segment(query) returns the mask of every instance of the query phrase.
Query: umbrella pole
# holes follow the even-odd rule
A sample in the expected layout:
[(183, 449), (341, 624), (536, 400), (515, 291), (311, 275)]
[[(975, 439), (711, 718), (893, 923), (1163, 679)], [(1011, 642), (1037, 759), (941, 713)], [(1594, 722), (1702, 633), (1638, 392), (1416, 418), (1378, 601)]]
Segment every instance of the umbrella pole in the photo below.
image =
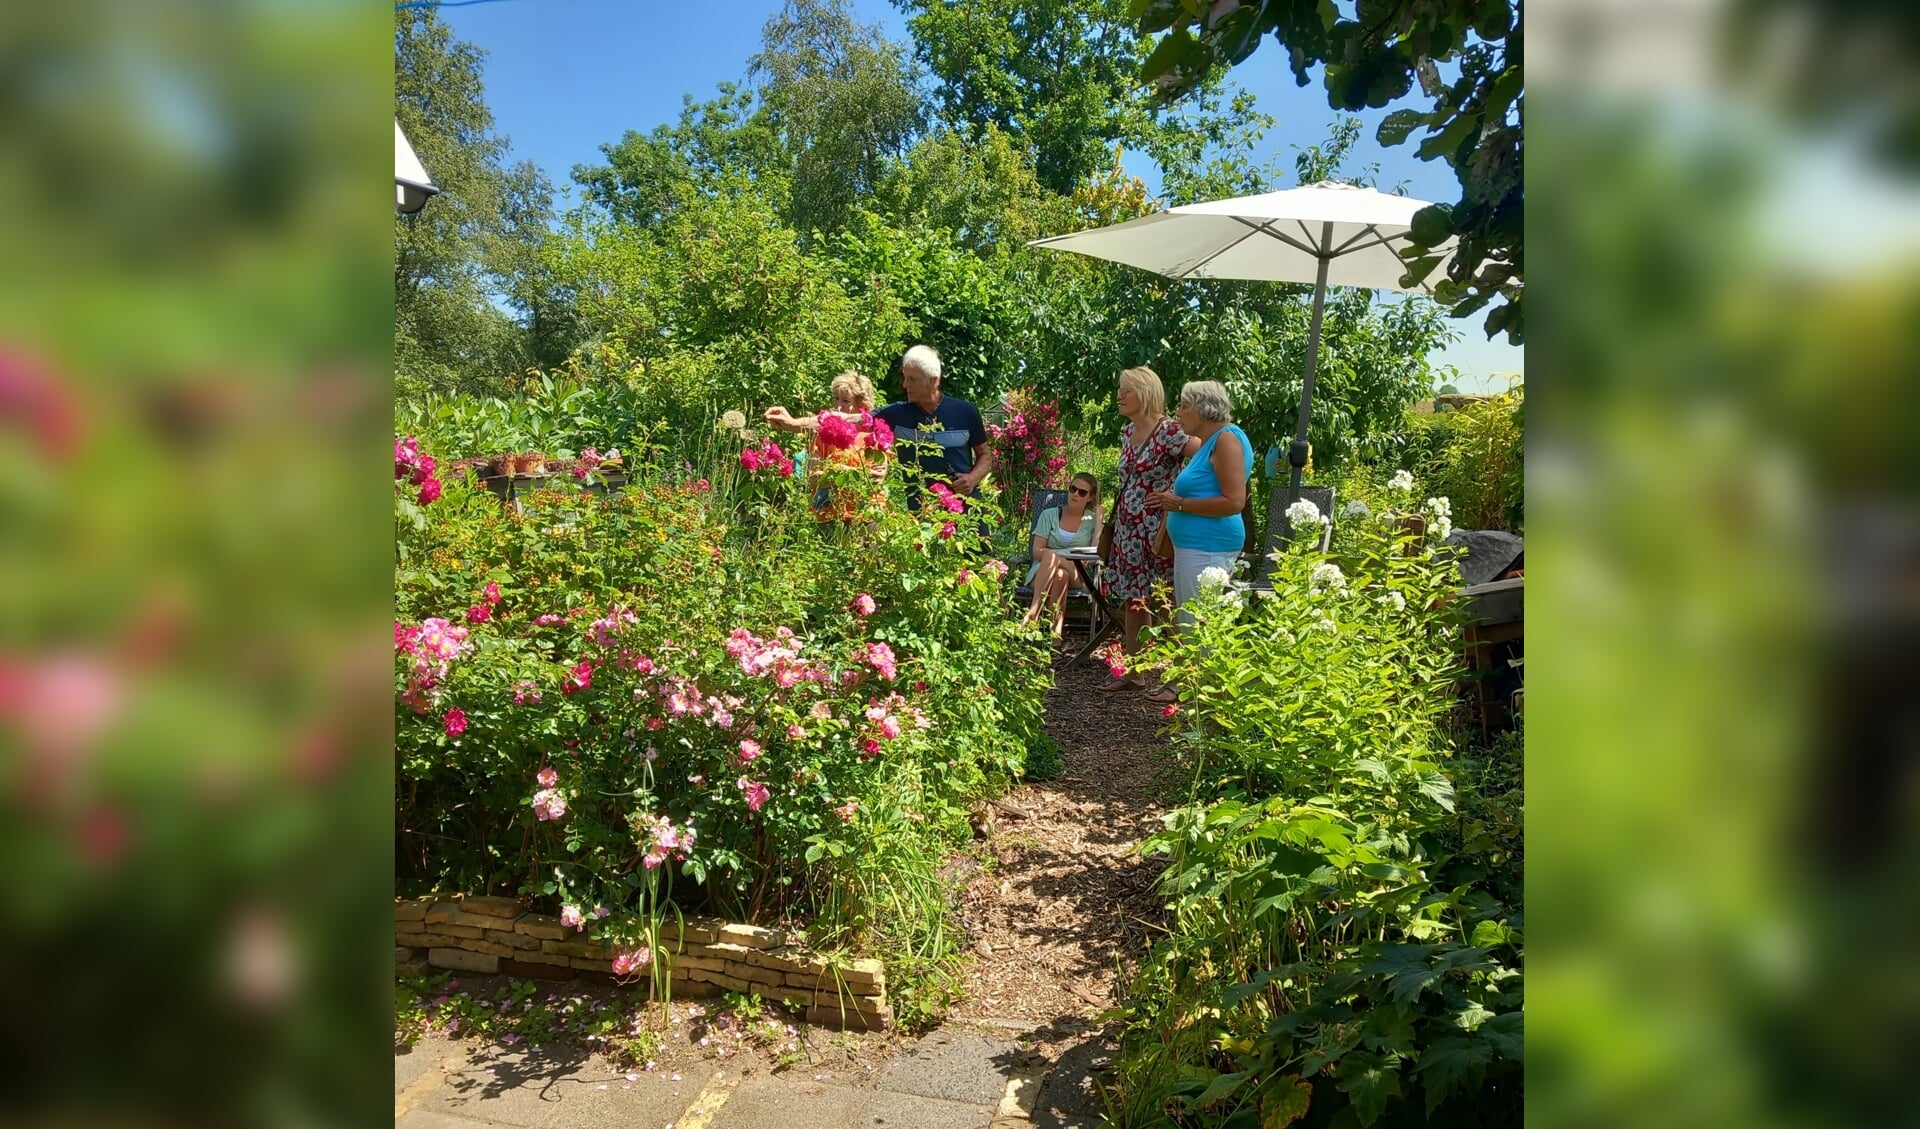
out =
[(1303, 471), (1308, 455), (1308, 426), (1311, 398), (1317, 362), (1317, 353), (1321, 334), (1327, 278), (1331, 257), (1332, 223), (1324, 223), (1322, 237), (1323, 245), (1319, 256), (1295, 439), (1289, 449), (1290, 480), (1288, 496), (1289, 505), (1300, 500)]

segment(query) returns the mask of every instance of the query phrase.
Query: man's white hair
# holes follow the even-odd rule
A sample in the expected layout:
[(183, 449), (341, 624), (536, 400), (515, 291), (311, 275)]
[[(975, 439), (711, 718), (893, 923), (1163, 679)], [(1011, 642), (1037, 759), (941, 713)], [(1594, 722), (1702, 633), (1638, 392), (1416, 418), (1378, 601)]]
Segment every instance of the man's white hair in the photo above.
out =
[(932, 379), (939, 380), (942, 374), (942, 362), (937, 352), (930, 346), (919, 344), (909, 348), (904, 355), (902, 361), (902, 371), (911, 368)]

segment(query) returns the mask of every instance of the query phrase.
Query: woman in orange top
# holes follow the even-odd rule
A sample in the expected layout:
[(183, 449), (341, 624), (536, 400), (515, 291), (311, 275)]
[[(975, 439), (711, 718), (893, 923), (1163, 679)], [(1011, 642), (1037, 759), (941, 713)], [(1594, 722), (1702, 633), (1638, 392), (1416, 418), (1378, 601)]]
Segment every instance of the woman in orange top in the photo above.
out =
[[(813, 431), (809, 462), (810, 477), (833, 471), (864, 470), (876, 478), (884, 478), (886, 455), (871, 429), (861, 426), (862, 418), (872, 411), (876, 392), (869, 378), (850, 369), (836, 376), (830, 384), (834, 407), (812, 417), (793, 417), (783, 405), (768, 409), (762, 416), (771, 426), (785, 431)], [(819, 485), (813, 493), (812, 505), (818, 521), (850, 521), (868, 504), (886, 505), (884, 490), (863, 499), (859, 491), (843, 484)], [(821, 425), (830, 415), (849, 426)], [(845, 475), (835, 475), (844, 483)]]

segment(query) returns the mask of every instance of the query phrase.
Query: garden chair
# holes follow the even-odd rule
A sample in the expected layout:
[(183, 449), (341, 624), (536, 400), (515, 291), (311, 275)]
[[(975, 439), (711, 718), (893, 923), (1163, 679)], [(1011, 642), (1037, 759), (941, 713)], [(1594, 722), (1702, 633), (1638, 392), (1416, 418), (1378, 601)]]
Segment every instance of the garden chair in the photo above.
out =
[[(1030, 491), (1028, 512), (1021, 527), (1023, 546), (1008, 562), (1010, 568), (1022, 577), (1034, 560), (1023, 544), (1030, 543), (1032, 523), (1047, 508), (1066, 505), (1067, 491), (1040, 488)], [(1092, 593), (1077, 584), (1067, 592), (1067, 610), (1070, 622), (1079, 622), (1076, 611), (1084, 610), (1090, 638), (1101, 626)], [(1034, 596), (1032, 587), (1023, 583), (1013, 589), (1015, 610), (1024, 609)], [(1096, 582), (1099, 578), (1100, 564), (1089, 566)]]
[[(1270, 587), (1270, 577), (1274, 567), (1271, 555), (1279, 546), (1289, 543), (1292, 536), (1292, 526), (1285, 513), (1288, 506), (1289, 481), (1283, 475), (1275, 483), (1271, 491), (1266, 532), (1260, 552), (1253, 562), (1253, 584), (1257, 587)], [(1318, 548), (1323, 552), (1330, 551), (1334, 514), (1335, 491), (1332, 487), (1302, 486), (1301, 499), (1312, 502), (1328, 519), (1322, 526)]]

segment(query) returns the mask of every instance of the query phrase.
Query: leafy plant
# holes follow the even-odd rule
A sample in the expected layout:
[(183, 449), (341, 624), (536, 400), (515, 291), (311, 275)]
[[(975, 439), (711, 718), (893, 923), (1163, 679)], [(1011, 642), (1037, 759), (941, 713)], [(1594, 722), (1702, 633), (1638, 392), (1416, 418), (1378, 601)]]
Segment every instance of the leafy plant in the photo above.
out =
[(1495, 750), (1485, 762), (1453, 762), (1444, 729), (1459, 672), (1457, 605), (1443, 599), (1458, 581), (1446, 559), (1393, 524), (1355, 517), (1356, 532), (1337, 559), (1308, 550), (1281, 553), (1271, 595), (1214, 585), (1195, 598), (1196, 626), (1150, 653), (1183, 692), (1173, 717), (1172, 751), (1192, 781), (1189, 798), (1145, 848), (1170, 860), (1161, 880), (1172, 924), (1127, 991), (1114, 1118), (1118, 1124), (1287, 1124), (1308, 1115), (1319, 1125), (1348, 1118), (1364, 1126), (1439, 1118), (1458, 1124), (1509, 1124), (1520, 1118), (1522, 931), (1517, 757)]

